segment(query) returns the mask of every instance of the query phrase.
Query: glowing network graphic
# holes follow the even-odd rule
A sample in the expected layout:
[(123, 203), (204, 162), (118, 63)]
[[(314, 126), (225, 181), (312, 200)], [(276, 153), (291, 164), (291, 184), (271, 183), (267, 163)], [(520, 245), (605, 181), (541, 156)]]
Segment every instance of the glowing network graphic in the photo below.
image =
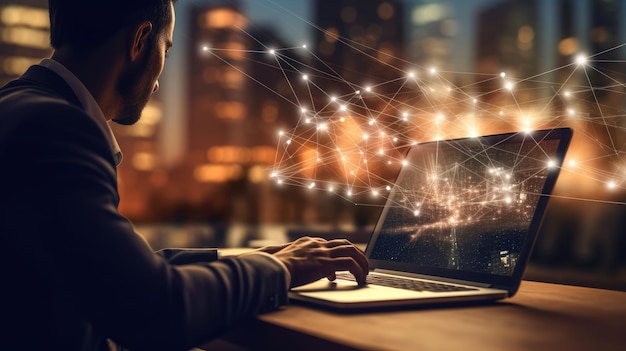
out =
[[(609, 53), (622, 49), (623, 45), (591, 55), (580, 54), (569, 63), (538, 75), (522, 78), (512, 76), (506, 72), (494, 72), (490, 74), (473, 74), (472, 83), (459, 84), (455, 76), (466, 72), (441, 71), (436, 67), (421, 67), (398, 60), (397, 66), (380, 65), (390, 79), (379, 81), (365, 74), (360, 81), (349, 81), (327, 65), (306, 45), (289, 48), (268, 48), (262, 54), (268, 56), (274, 68), (281, 73), (291, 90), (289, 95), (274, 92), (293, 105), (293, 127), (276, 131), (277, 150), (275, 163), (269, 175), (275, 184), (333, 193), (356, 204), (379, 203), (391, 193), (399, 168), (412, 166), (405, 158), (408, 148), (425, 142), (510, 132), (526, 133), (536, 129), (570, 127), (574, 129), (574, 140), (563, 165), (555, 196), (570, 199), (623, 205), (626, 191), (626, 85), (621, 71), (626, 72), (626, 61), (608, 60)], [(294, 62), (293, 52), (301, 52), (317, 60), (317, 64)], [(505, 180), (496, 168), (483, 173), (486, 182), (492, 177)], [(226, 50), (206, 46), (203, 50), (218, 57)], [(424, 169), (424, 179), (436, 179), (442, 175)], [(418, 215), (420, 209), (413, 205), (406, 208)], [(517, 201), (505, 196), (500, 199), (503, 203)], [(554, 160), (545, 159), (548, 168), (554, 166)], [(453, 185), (448, 194), (454, 194), (456, 190)], [(257, 82), (259, 78), (243, 73)]]

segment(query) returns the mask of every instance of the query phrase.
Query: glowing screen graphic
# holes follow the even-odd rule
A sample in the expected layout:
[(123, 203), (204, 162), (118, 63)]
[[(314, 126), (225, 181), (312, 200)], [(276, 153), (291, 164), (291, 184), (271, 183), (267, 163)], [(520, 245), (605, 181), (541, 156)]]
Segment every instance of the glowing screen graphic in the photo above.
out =
[(518, 256), (548, 175), (561, 162), (554, 159), (559, 140), (536, 140), (529, 134), (522, 137), (523, 133), (518, 135), (516, 141), (485, 144), (482, 138), (473, 138), (425, 143), (411, 149), (396, 184), (388, 196), (387, 207), (383, 212), (382, 224), (371, 255), (373, 259), (417, 264), (421, 266), (460, 270), (501, 275), (512, 275)]

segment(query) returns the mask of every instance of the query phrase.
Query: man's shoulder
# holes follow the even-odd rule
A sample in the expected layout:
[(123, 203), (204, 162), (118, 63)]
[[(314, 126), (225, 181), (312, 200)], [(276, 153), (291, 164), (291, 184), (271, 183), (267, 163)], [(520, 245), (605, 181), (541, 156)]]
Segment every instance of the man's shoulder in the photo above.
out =
[(114, 161), (108, 141), (101, 127), (80, 107), (58, 96), (32, 88), (23, 88), (11, 93), (0, 92), (0, 159), (6, 159), (28, 162), (37, 153), (48, 155), (55, 153), (91, 162), (96, 162), (114, 173)]
[(76, 113), (84, 112), (80, 107), (73, 104), (68, 100), (62, 96), (48, 89), (32, 84), (23, 83), (19, 81), (13, 81), (0, 89), (0, 111), (3, 111), (2, 115), (8, 117), (15, 113), (26, 114), (41, 110), (45, 111), (54, 110), (59, 110), (72, 111)]
[(48, 89), (31, 84), (9, 84), (0, 90), (0, 140), (4, 136), (15, 131), (21, 127), (42, 129), (49, 128), (53, 130), (59, 128), (71, 128), (75, 126), (89, 124), (95, 125), (84, 109), (72, 103), (68, 100)]

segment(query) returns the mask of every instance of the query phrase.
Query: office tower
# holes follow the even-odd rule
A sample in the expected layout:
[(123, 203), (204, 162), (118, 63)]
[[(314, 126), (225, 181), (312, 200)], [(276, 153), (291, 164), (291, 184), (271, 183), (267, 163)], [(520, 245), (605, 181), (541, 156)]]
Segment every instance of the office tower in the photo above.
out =
[(294, 123), (292, 119), (297, 108), (290, 102), (289, 85), (283, 72), (275, 66), (276, 58), (269, 54), (269, 47), (287, 47), (271, 29), (250, 26), (237, 1), (224, 1), (210, 4), (193, 4), (188, 7), (188, 42), (185, 62), (186, 92), (185, 149), (181, 163), (170, 171), (169, 185), (165, 189), (170, 215), (181, 216), (180, 220), (253, 224), (262, 221), (278, 221), (290, 211), (272, 211), (278, 201), (271, 196), (269, 174), (276, 155), (277, 134), (280, 126), (286, 127)]
[(9, 81), (18, 77), (31, 65), (39, 62), (43, 58), (50, 55), (49, 27), (49, 18), (47, 8), (47, 1), (43, 0), (18, 1), (14, 0), (4, 0), (0, 5), (0, 85), (3, 85)]
[[(497, 74), (504, 71), (513, 80), (536, 76), (538, 80), (547, 84), (538, 84), (532, 89), (524, 89), (516, 92), (516, 98), (521, 106), (528, 101), (548, 101), (558, 90), (568, 88), (559, 86), (564, 81), (570, 86), (590, 86), (597, 87), (608, 86), (624, 81), (626, 77), (620, 64), (626, 57), (626, 51), (622, 49), (612, 49), (622, 44), (626, 38), (626, 28), (620, 20), (621, 14), (626, 12), (626, 3), (617, 0), (597, 2), (577, 0), (573, 1), (505, 1), (485, 8), (479, 15), (477, 31), (476, 72), (482, 74)], [(578, 97), (580, 108), (594, 115), (615, 115), (626, 106), (621, 92), (598, 88), (594, 93), (595, 100), (586, 105)], [(603, 53), (592, 65), (598, 69), (579, 69), (572, 73), (572, 69), (558, 69), (567, 66), (574, 69), (578, 58)], [(552, 113), (564, 110), (563, 99), (554, 99), (550, 105)], [(483, 85), (483, 93), (494, 90), (494, 86)], [(570, 119), (567, 123), (579, 125), (581, 120)], [(608, 138), (620, 138), (616, 130), (612, 130), (613, 136)]]
[[(471, 13), (459, 8), (467, 6), (463, 1), (435, 1), (425, 0), (421, 1), (413, 1), (407, 4), (407, 41), (406, 48), (408, 57), (417, 64), (426, 67), (436, 67), (444, 72), (463, 68), (455, 66), (455, 57), (460, 56), (467, 62), (471, 60), (466, 53), (466, 49), (455, 40), (459, 36), (463, 36), (466, 43), (471, 42), (471, 32), (463, 31), (461, 22), (471, 21)], [(456, 13), (463, 13), (463, 16), (455, 16)]]
[(158, 93), (153, 95), (143, 111), (140, 120), (132, 126), (119, 125), (114, 122), (109, 122), (112, 128), (123, 155), (122, 163), (118, 167), (118, 187), (121, 199), (119, 208), (121, 213), (135, 221), (141, 221), (158, 220), (158, 213), (154, 212), (154, 196), (166, 186), (168, 181), (168, 175), (162, 164), (159, 140), (159, 131), (164, 115), (162, 97)]
[[(317, 94), (315, 102), (315, 106), (327, 106), (329, 95), (345, 97), (364, 94), (350, 103), (347, 112), (347, 119), (356, 123), (350, 124), (356, 128), (343, 128), (337, 138), (338, 144), (330, 147), (354, 147), (354, 143), (347, 145), (358, 128), (364, 118), (376, 119), (378, 124), (382, 126), (393, 125), (388, 121), (401, 113), (397, 108), (404, 103), (403, 97), (394, 95), (402, 87), (402, 79), (413, 66), (406, 60), (404, 7), (400, 1), (392, 0), (378, 0), (370, 1), (348, 0), (341, 1), (317, 0), (314, 5), (314, 20), (316, 24), (312, 49), (316, 54), (319, 61), (313, 63), (317, 71), (314, 81), (326, 94)], [(384, 157), (372, 157), (368, 162), (368, 169), (375, 170), (377, 179), (371, 182), (370, 186), (374, 188), (386, 185), (386, 180), (392, 179), (397, 170), (392, 167), (388, 167)], [(376, 206), (354, 206), (350, 209), (353, 223), (356, 227), (370, 225), (378, 210)], [(327, 168), (330, 174), (334, 173), (345, 179), (359, 179), (368, 175), (369, 170), (364, 170), (351, 174), (352, 170), (347, 170), (339, 163), (330, 163)], [(377, 198), (370, 197), (351, 197), (340, 200), (347, 203), (354, 202), (364, 202), (376, 205), (382, 197)], [(392, 127), (387, 130), (372, 129), (372, 133), (379, 135), (383, 132), (392, 134), (398, 132)], [(342, 194), (350, 193), (350, 189), (341, 189)], [(345, 186), (349, 188), (352, 180), (348, 180)], [(340, 204), (335, 204), (335, 208), (341, 208)], [(376, 87), (370, 92), (370, 87)]]
[[(620, 1), (614, 0), (595, 2), (585, 0), (565, 1), (514, 1), (508, 0), (487, 7), (479, 13), (477, 30), (478, 38), (476, 50), (477, 69), (479, 73), (496, 72), (504, 68), (509, 69), (516, 77), (527, 77), (553, 69), (574, 62), (578, 54), (589, 55), (605, 51), (622, 44), (626, 39), (626, 26), (622, 25), (621, 17), (626, 11), (626, 4)], [(608, 61), (609, 59), (622, 60), (626, 57), (626, 51), (620, 49), (609, 52), (602, 57)], [(550, 78), (560, 80), (565, 77), (553, 73)], [(622, 81), (623, 73), (617, 79)], [(612, 63), (606, 62), (604, 67)]]
[[(186, 220), (199, 220), (206, 216), (224, 217), (230, 215), (228, 200), (232, 195), (232, 185), (245, 178), (242, 162), (248, 155), (244, 128), (249, 113), (245, 100), (245, 78), (246, 37), (242, 31), (247, 25), (247, 20), (241, 12), (236, 2), (225, 2), (215, 4), (192, 4), (187, 10), (190, 17), (186, 58), (186, 67), (180, 72), (186, 76), (186, 125), (185, 150), (182, 162), (175, 172), (177, 187), (180, 188), (178, 202), (185, 203), (188, 209), (184, 215)], [(211, 50), (221, 50), (213, 55)]]
[(315, 21), (318, 27), (315, 33), (315, 40), (316, 50), (323, 61), (322, 69), (330, 69), (338, 74), (349, 83), (362, 84), (365, 79), (382, 80), (396, 76), (405, 68), (400, 65), (405, 56), (404, 43), (404, 12), (400, 2), (395, 0), (380, 0), (370, 1), (348, 0), (344, 1), (316, 0), (315, 5)]
[[(349, 0), (341, 1), (317, 0), (314, 6), (314, 15), (317, 26), (314, 37), (314, 50), (319, 61), (313, 63), (318, 71), (314, 80), (315, 86), (320, 86), (323, 93), (316, 96), (315, 106), (324, 106), (328, 104), (328, 95), (342, 96), (351, 101), (348, 107), (349, 117), (356, 119), (358, 124), (364, 119), (376, 120), (378, 125), (384, 126), (393, 125), (391, 121), (403, 112), (399, 110), (400, 106), (407, 104), (405, 91), (401, 92), (408, 72), (415, 68), (412, 63), (406, 61), (404, 8), (401, 2), (384, 0), (368, 1)], [(387, 130), (372, 129), (371, 133), (394, 133), (399, 131), (392, 127)], [(391, 170), (385, 177), (394, 175), (396, 170)], [(350, 99), (356, 93), (359, 99)], [(338, 136), (341, 141), (349, 137)], [(343, 170), (336, 170), (341, 174)]]

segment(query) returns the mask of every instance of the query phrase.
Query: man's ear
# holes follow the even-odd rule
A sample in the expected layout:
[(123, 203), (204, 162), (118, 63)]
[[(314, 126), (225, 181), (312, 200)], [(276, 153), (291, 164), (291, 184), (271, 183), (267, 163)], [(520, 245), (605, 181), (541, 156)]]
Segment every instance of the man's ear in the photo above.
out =
[(153, 29), (152, 23), (148, 21), (144, 21), (135, 27), (133, 34), (130, 50), (130, 60), (134, 61), (143, 54), (145, 53), (149, 46), (148, 41)]

